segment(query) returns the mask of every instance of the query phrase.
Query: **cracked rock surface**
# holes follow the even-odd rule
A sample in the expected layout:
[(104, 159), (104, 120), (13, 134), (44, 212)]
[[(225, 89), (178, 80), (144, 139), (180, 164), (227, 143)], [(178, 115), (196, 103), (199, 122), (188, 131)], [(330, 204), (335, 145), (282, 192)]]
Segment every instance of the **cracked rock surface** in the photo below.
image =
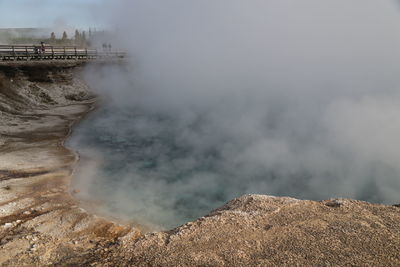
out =
[(5, 266), (400, 266), (400, 208), (347, 199), (335, 199), (317, 202), (290, 198), (259, 195), (248, 195), (232, 200), (222, 207), (197, 220), (168, 231), (146, 233), (129, 225), (118, 224), (96, 216), (82, 209), (80, 203), (71, 195), (69, 186), (73, 170), (78, 160), (77, 154), (62, 146), (73, 125), (94, 106), (94, 100), (80, 76), (82, 64), (78, 62), (63, 63), (0, 63), (0, 265)]

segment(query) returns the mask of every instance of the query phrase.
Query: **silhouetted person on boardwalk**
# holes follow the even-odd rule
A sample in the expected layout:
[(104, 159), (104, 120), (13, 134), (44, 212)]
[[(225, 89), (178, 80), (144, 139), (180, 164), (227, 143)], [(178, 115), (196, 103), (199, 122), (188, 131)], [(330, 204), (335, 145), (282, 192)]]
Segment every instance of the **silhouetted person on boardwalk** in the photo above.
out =
[(44, 54), (45, 52), (45, 43), (43, 42), (41, 42), (41, 53)]

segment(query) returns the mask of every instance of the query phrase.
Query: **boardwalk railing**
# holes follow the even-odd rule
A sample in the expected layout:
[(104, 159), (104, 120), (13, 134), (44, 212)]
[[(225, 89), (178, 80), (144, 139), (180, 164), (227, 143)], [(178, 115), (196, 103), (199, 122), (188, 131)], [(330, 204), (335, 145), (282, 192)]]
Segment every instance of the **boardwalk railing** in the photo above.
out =
[(126, 57), (126, 53), (122, 52), (108, 51), (99, 51), (96, 49), (85, 48), (73, 46), (53, 46), (45, 45), (43, 50), (43, 47), (39, 45), (0, 45), (0, 61), (19, 61), (42, 60), (87, 60), (106, 59), (104, 60), (113, 59), (121, 59)]

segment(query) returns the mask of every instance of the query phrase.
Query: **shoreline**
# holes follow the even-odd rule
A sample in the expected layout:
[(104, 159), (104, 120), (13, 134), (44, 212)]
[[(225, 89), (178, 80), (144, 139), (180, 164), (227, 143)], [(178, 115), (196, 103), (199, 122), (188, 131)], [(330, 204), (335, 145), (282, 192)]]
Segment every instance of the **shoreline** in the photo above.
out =
[(1, 76), (0, 104), (4, 104), (1, 109), (3, 122), (0, 126), (2, 145), (0, 151), (0, 263), (13, 265), (31, 262), (33, 258), (50, 249), (56, 250), (40, 262), (61, 262), (64, 257), (56, 251), (63, 250), (74, 251), (76, 257), (102, 248), (102, 244), (106, 244), (132, 230), (130, 227), (121, 226), (83, 210), (71, 192), (72, 175), (80, 156), (73, 150), (66, 147), (65, 143), (75, 127), (93, 108), (95, 100), (88, 95), (76, 101), (70, 101), (64, 97), (75, 87), (77, 96), (87, 89), (77, 79), (58, 84), (57, 80), (63, 81), (80, 71), (75, 69), (76, 65), (59, 66), (52, 64), (47, 71), (48, 65), (44, 64), (51, 81), (44, 80), (41, 72), (38, 77), (27, 77), (17, 69), (10, 69), (11, 77)]

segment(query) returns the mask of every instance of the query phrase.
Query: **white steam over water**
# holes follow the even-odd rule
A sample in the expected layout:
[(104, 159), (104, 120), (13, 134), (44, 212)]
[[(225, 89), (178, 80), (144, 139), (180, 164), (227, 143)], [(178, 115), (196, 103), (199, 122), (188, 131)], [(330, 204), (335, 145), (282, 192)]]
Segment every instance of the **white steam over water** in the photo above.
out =
[(192, 1), (182, 0), (107, 1), (99, 12), (115, 27), (114, 45), (128, 50), (131, 56), (129, 67), (115, 67), (89, 68), (86, 75), (90, 85), (108, 100), (105, 108), (78, 129), (71, 142), (77, 146), (82, 154), (99, 160), (94, 168), (83, 165), (76, 181), (81, 188), (86, 188), (89, 197), (106, 201), (113, 212), (142, 222), (170, 227), (205, 214), (230, 199), (246, 193), (258, 193), (312, 199), (325, 199), (333, 197), (347, 197), (385, 203), (399, 202), (400, 180), (400, 14), (395, 1), (357, 0), (265, 0), (261, 1), (217, 0)]

